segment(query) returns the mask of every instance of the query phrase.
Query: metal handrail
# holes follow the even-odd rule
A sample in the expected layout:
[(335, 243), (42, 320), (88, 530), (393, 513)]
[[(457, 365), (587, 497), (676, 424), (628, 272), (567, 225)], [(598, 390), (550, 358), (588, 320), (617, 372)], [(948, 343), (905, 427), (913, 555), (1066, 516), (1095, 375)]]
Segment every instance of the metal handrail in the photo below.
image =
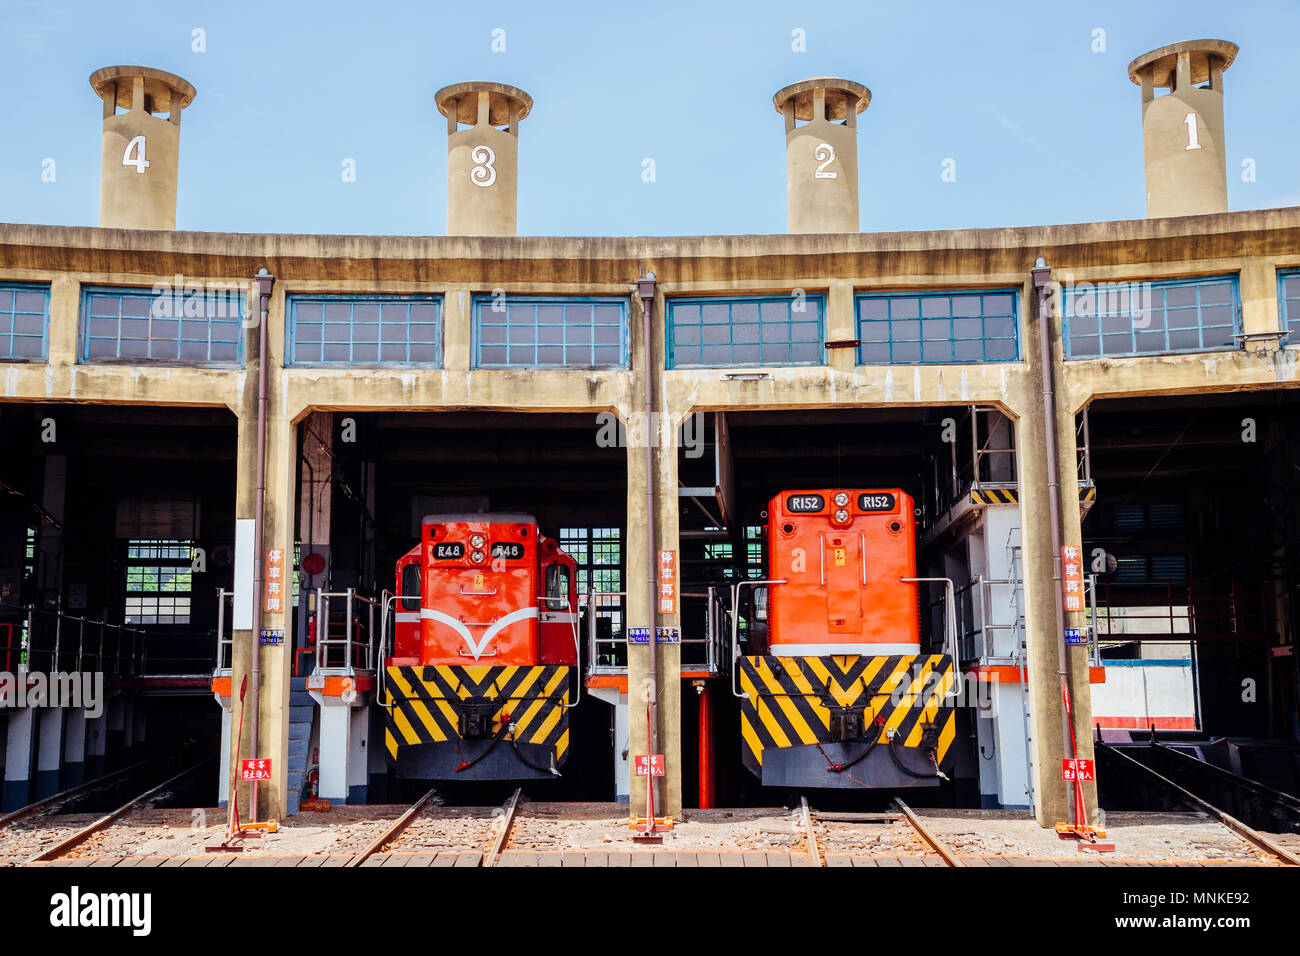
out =
[[(216, 655), (214, 671), (214, 676), (227, 676), (233, 673), (233, 601), (234, 591), (218, 587), (217, 592), (217, 604)], [(225, 617), (226, 605), (229, 601), (232, 606), (232, 629), (230, 638), (225, 637)]]
[[(367, 624), (363, 660), (367, 667), (374, 669), (374, 622), (375, 610), (381, 607), (381, 602), (357, 594), (355, 588), (350, 587), (340, 592), (328, 592), (321, 588), (317, 588), (316, 671), (353, 675), (356, 671), (356, 656), (353, 649), (360, 644), (353, 640), (354, 631), (360, 623), (354, 615), (354, 604), (359, 601), (367, 607)], [(345, 598), (344, 624), (345, 632), (342, 638), (330, 637), (330, 620), (329, 599)], [(342, 665), (336, 666), (330, 664), (328, 648), (343, 645), (344, 652)]]
[(730, 687), (734, 697), (747, 700), (749, 696), (747, 692), (741, 692), (736, 689), (737, 663), (739, 656), (738, 630), (739, 624), (739, 601), (740, 589), (747, 585), (753, 586), (789, 583), (784, 579), (762, 579), (741, 581), (734, 583), (731, 587), (732, 606), (731, 657), (731, 676)]
[[(143, 674), (147, 655), (147, 632), (125, 625), (66, 614), (60, 605), (53, 610), (34, 606), (2, 605), (6, 609), (23, 612), (22, 636), (18, 645), (18, 670), (30, 673), (37, 657), (47, 658), (50, 671), (58, 671), (65, 656), (71, 653), (74, 670), (83, 671), (89, 659), (95, 662), (97, 670), (119, 676), (126, 672), (126, 665), (131, 665), (135, 674)], [(36, 647), (37, 620), (54, 619), (53, 641), (49, 647)], [(77, 624), (76, 652), (64, 647), (64, 622)], [(98, 652), (88, 655), (86, 645), (86, 626), (99, 629)], [(116, 630), (116, 642), (112, 653), (113, 668), (105, 666), (110, 657), (105, 652), (106, 635)], [(129, 636), (130, 650), (125, 662), (123, 658), (124, 637)], [(8, 657), (14, 650), (11, 623), (10, 642), (6, 649)]]
[[(599, 643), (626, 645), (626, 628), (621, 638), (612, 638), (602, 641), (597, 638), (596, 623), (599, 609), (595, 599), (599, 597), (612, 597), (627, 598), (628, 591), (597, 591), (593, 588), (588, 590), (587, 597), (588, 666), (588, 673), (607, 672), (607, 667), (599, 664)], [(615, 670), (621, 670), (627, 667), (619, 668), (615, 665)]]

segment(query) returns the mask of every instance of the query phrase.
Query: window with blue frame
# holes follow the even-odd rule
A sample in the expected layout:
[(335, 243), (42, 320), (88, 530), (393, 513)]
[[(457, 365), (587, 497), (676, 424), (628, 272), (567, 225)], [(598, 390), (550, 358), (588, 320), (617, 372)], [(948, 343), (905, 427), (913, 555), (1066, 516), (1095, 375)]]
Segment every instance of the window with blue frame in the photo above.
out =
[(1236, 333), (1240, 332), (1241, 310), (1237, 276), (1218, 276), (1213, 277), (1154, 282), (1079, 283), (1062, 289), (1065, 358), (1076, 359), (1123, 355), (1150, 355), (1238, 348)]
[(1287, 334), (1286, 344), (1292, 346), (1300, 346), (1300, 270), (1288, 270), (1278, 274), (1279, 293), (1279, 310), (1282, 328)]
[(589, 369), (626, 367), (628, 359), (628, 300), (624, 298), (513, 296), (476, 296), (473, 305), (473, 330), (476, 368), (539, 367)]
[(40, 361), (46, 357), (50, 286), (22, 283), (0, 283), (0, 361)]
[(824, 335), (824, 296), (799, 294), (776, 296), (686, 298), (667, 300), (668, 364), (670, 368), (705, 367), (814, 365), (825, 364)]
[(1017, 290), (982, 290), (967, 292), (884, 293), (863, 294), (856, 297), (859, 346), (859, 364), (900, 364), (1006, 362), (1018, 360)]
[(375, 365), (384, 364), (437, 365), (441, 363), (440, 296), (418, 295), (369, 295), (365, 296), (292, 294), (287, 299), (289, 326), (288, 365)]
[(83, 288), (81, 315), (81, 361), (92, 363), (153, 363), (218, 366), (238, 365), (242, 357), (241, 327), (245, 297), (233, 282), (229, 288), (200, 292), (93, 287)]

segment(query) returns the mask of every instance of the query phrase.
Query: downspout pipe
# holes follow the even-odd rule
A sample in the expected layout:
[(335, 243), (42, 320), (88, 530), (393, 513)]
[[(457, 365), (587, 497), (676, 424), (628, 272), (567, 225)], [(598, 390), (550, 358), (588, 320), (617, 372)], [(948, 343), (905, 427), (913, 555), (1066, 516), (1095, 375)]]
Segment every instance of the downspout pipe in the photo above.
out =
[[(254, 572), (252, 650), (251, 656), (252, 720), (250, 731), (250, 759), (259, 755), (260, 698), (261, 671), (260, 666), (260, 637), (263, 615), (265, 561), (264, 548), (264, 531), (266, 472), (266, 459), (269, 302), (275, 278), (263, 267), (255, 277), (258, 292), (260, 313), (259, 327), (256, 475), (257, 480), (254, 540)], [(257, 785), (255, 780), (251, 785), (249, 814), (253, 821), (258, 820)]]
[[(1068, 653), (1065, 641), (1065, 618), (1062, 593), (1061, 560), (1062, 532), (1060, 501), (1059, 464), (1051, 339), (1050, 268), (1043, 257), (1038, 257), (1032, 270), (1034, 286), (1038, 293), (1038, 311), (1045, 433), (1045, 447), (1048, 482), (1054, 588), (1053, 592), (1061, 701), (1063, 753), (1069, 758), (1075, 757), (1069, 717), (1064, 706), (1065, 695), (1069, 692)], [(1085, 825), (1088, 821), (1076, 821), (1073, 802), (1067, 798), (1068, 821)]]
[[(646, 486), (646, 508), (645, 521), (647, 530), (649, 651), (648, 674), (650, 694), (648, 724), (648, 745), (651, 756), (658, 753), (658, 727), (657, 614), (658, 602), (655, 475), (654, 466), (654, 448), (658, 436), (654, 426), (656, 420), (654, 404), (654, 380), (652, 354), (652, 305), (657, 284), (654, 272), (649, 272), (637, 281), (637, 293), (642, 303), (642, 344)], [(646, 777), (648, 786), (655, 787), (655, 777), (651, 775)], [(649, 821), (648, 826), (653, 831), (653, 821)]]

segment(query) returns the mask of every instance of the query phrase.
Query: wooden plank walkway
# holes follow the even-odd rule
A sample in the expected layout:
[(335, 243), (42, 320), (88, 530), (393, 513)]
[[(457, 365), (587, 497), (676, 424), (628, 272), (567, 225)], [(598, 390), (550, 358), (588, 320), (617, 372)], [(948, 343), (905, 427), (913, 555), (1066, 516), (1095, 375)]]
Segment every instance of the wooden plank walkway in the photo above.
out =
[[(497, 866), (507, 867), (806, 867), (811, 865), (807, 853), (763, 852), (677, 852), (664, 850), (621, 852), (546, 851), (508, 850), (500, 854)], [(310, 856), (247, 856), (215, 854), (201, 857), (115, 857), (64, 859), (28, 864), (33, 866), (92, 867), (174, 867), (193, 868), (234, 867), (343, 867), (353, 856), (347, 853)], [(1100, 858), (1051, 858), (962, 856), (966, 866), (988, 867), (1163, 866), (1273, 866), (1273, 863), (1214, 860), (1176, 860), (1146, 861)], [(362, 867), (482, 867), (485, 854), (476, 851), (400, 852), (373, 855), (365, 860)], [(823, 864), (828, 867), (948, 867), (938, 856), (878, 856), (828, 854)]]

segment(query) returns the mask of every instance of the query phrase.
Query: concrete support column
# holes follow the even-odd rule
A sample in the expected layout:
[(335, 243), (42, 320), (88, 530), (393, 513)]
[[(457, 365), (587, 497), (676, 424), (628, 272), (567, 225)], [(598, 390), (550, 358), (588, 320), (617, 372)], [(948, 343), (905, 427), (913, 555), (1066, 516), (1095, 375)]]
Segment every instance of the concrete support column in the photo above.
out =
[(115, 755), (115, 761), (120, 766), (125, 766), (135, 761), (135, 723), (134, 719), (135, 701), (129, 698), (123, 698), (119, 714), (120, 724), (119, 753)]
[(36, 718), (33, 708), (27, 707), (9, 712), (7, 720), (7, 733), (3, 788), (0, 792), (0, 811), (7, 812), (21, 808), (31, 802), (33, 760), (36, 734)]
[[(216, 698), (222, 709), (220, 743), (220, 754), (230, 754), (232, 729), (232, 709), (230, 699), (218, 697)], [(229, 802), (231, 765), (229, 760), (220, 761), (216, 806), (223, 808), (227, 807)]]
[(319, 766), (318, 797), (336, 804), (348, 803), (349, 767), (351, 754), (352, 708), (345, 704), (337, 697), (324, 697), (313, 694), (319, 702)]
[(48, 326), (48, 362), (49, 366), (62, 365), (76, 365), (78, 356), (80, 304), (80, 288), (75, 276), (62, 272), (51, 280), (50, 308), (50, 320)]
[[(854, 340), (858, 337), (852, 282), (843, 280), (831, 281), (827, 301), (825, 341), (838, 342)], [(831, 368), (838, 372), (853, 373), (857, 364), (857, 349), (845, 347), (828, 350), (828, 358)]]
[[(1278, 308), (1278, 285), (1276, 267), (1272, 261), (1250, 258), (1243, 263), (1239, 278), (1243, 313), (1243, 331), (1247, 334), (1259, 334), (1278, 333), (1280, 329), (1280, 318)], [(1274, 339), (1270, 344), (1274, 348), (1277, 343)]]
[[(244, 819), (282, 818), (285, 814), (288, 779), (288, 751), (291, 642), (260, 646), (257, 634), (247, 629), (233, 630), (232, 678), (234, 719), (238, 725), (238, 690), (246, 673), (250, 678), (241, 739), (231, 741), (229, 772), (238, 780), (240, 759), (270, 758), (272, 779), (258, 783), (258, 807), (249, 809), (249, 783), (239, 783), (239, 803)], [(253, 556), (256, 565), (264, 570), (268, 552), (278, 549), (282, 553), (286, 584), (293, 565), (294, 483), (296, 476), (296, 423), (285, 416), (283, 356), (285, 301), (283, 286), (276, 285), (269, 305), (265, 500), (262, 554)], [(236, 500), (236, 519), (254, 519), (257, 513), (258, 367), (259, 329), (254, 327), (245, 331), (246, 379), (239, 404), (233, 408), (238, 418)], [(261, 593), (255, 593), (252, 600), (262, 607), (261, 628), (289, 631), (291, 598), (281, 593), (278, 610), (266, 610), (265, 582)], [(260, 654), (259, 746), (256, 754), (251, 752), (254, 690), (251, 677), (253, 653)]]
[(35, 794), (36, 799), (42, 799), (59, 792), (60, 767), (63, 755), (63, 709), (58, 707), (47, 707), (40, 710), (38, 719), (39, 727), (38, 753)]
[(471, 333), (472, 311), (472, 291), (465, 288), (448, 289), (444, 297), (445, 316), (443, 326), (444, 332), (443, 347), (444, 368), (450, 373), (469, 370), (472, 364), (472, 338)]
[[(655, 394), (659, 407), (658, 421), (629, 428), (627, 455), (627, 518), (626, 547), (627, 627), (645, 627), (651, 623), (651, 577), (658, 570), (647, 566), (649, 542), (644, 516), (647, 508), (646, 482), (656, 482), (656, 549), (678, 550), (678, 467), (675, 433), (685, 415), (669, 414), (663, 406), (663, 380), (656, 382)], [(658, 714), (658, 750), (665, 758), (665, 776), (660, 779), (655, 815), (680, 817), (682, 803), (681, 784), (681, 713), (680, 644), (655, 644), (653, 632), (650, 644), (628, 646), (629, 757), (648, 753), (647, 695), (656, 695)], [(650, 369), (663, 369), (663, 292), (655, 294)], [(646, 803), (645, 777), (635, 777), (633, 768), (629, 784), (631, 816), (644, 815)], [(633, 394), (641, 399), (646, 363), (640, 352), (641, 336), (634, 335), (633, 365), (636, 376)], [(659, 627), (680, 627), (680, 613), (657, 615)], [(645, 441), (653, 443), (654, 475), (646, 474)], [(657, 683), (649, 682), (649, 654), (656, 653)], [(632, 422), (641, 420), (641, 404)]]
[(63, 764), (61, 769), (59, 789), (63, 790), (80, 785), (85, 779), (85, 760), (87, 749), (87, 720), (85, 708), (69, 708), (65, 714)]
[(133, 727), (132, 738), (137, 760), (143, 759), (148, 750), (147, 735), (147, 712), (141, 701), (137, 701), (132, 713)]
[[(1030, 374), (1039, 402), (1029, 401), (1016, 423), (1022, 523), (1022, 555), (1029, 668), (1033, 777), (1037, 822), (1046, 827), (1068, 819), (1073, 789), (1062, 779), (1061, 761), (1067, 751), (1060, 674), (1060, 636), (1057, 632), (1055, 610), (1060, 591), (1059, 556), (1053, 553), (1045, 428), (1041, 399), (1043, 371), (1031, 357)], [(1056, 385), (1057, 472), (1060, 480), (1061, 544), (1081, 545), (1074, 417), (1066, 405), (1059, 326), (1053, 319), (1048, 322)], [(1067, 647), (1067, 663), (1080, 757), (1092, 757), (1090, 696), (1086, 646)], [(1026, 354), (1034, 358), (1040, 354), (1041, 320), (1026, 321)], [(1084, 792), (1090, 815), (1096, 812), (1095, 785), (1087, 785)], [(1082, 626), (1082, 614), (1066, 615), (1065, 626)], [(1026, 298), (1036, 302), (1037, 296), (1031, 289)]]
[(104, 775), (106, 768), (107, 741), (109, 730), (109, 709), (110, 703), (105, 704), (103, 711), (95, 718), (87, 718), (85, 730), (85, 775), (87, 780), (93, 780)]
[(367, 803), (368, 783), (368, 751), (370, 738), (369, 727), (369, 705), (349, 708), (348, 766), (346, 775), (347, 787), (347, 802), (351, 804), (363, 804)]

